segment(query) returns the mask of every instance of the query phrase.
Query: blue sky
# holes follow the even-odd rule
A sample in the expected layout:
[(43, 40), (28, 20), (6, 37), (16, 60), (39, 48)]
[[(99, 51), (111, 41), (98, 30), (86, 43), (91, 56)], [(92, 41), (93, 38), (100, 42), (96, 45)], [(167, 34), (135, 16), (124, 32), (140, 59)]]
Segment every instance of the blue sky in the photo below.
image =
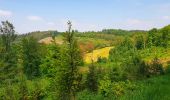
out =
[(136, 29), (141, 29), (146, 30), (150, 29), (154, 27), (159, 28), (164, 26), (170, 24), (170, 0), (0, 0), (0, 21), (4, 20), (8, 20), (12, 22), (15, 27), (17, 32), (22, 33), (33, 31), (42, 30), (53, 30), (64, 31), (68, 28), (66, 24), (67, 20), (71, 20), (73, 24), (73, 28), (82, 31), (92, 31), (92, 30), (96, 31), (101, 30), (105, 28), (124, 29), (129, 29), (127, 30)]

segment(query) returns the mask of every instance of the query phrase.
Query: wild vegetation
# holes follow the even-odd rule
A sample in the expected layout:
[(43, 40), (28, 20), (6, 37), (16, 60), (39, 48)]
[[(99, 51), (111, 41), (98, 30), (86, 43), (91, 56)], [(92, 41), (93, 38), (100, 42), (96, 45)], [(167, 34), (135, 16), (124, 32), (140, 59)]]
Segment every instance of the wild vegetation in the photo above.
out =
[[(160, 29), (154, 29), (147, 31), (142, 31), (136, 30), (132, 31), (109, 29), (105, 29), (99, 32), (79, 32), (75, 30), (72, 30), (72, 23), (68, 20), (68, 30), (64, 33), (55, 31), (39, 32), (28, 33), (27, 35), (16, 35), (16, 33), (13, 24), (7, 21), (2, 21), (0, 28), (0, 100), (170, 100), (169, 94), (170, 90), (169, 86), (170, 82), (169, 78), (170, 76), (170, 25)], [(48, 42), (45, 42), (47, 38)]]

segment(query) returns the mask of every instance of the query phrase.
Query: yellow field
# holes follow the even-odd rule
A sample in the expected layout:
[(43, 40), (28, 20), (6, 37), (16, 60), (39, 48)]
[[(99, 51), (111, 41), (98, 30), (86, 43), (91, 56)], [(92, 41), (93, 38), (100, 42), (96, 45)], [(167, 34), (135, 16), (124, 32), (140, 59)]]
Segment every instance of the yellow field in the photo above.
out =
[(85, 63), (89, 63), (87, 64), (91, 63), (92, 59), (95, 63), (99, 57), (104, 57), (108, 58), (109, 54), (109, 51), (114, 47), (106, 47), (101, 49), (95, 50), (91, 53), (89, 53), (85, 54), (84, 59)]

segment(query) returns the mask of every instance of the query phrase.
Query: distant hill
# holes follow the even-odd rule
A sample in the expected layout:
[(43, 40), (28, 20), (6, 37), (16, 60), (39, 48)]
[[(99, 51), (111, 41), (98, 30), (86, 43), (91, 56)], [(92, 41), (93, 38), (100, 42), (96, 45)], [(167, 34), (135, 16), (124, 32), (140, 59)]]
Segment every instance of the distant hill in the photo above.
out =
[(45, 38), (50, 37), (52, 37), (52, 35), (56, 35), (55, 36), (61, 33), (57, 31), (36, 31), (34, 32), (30, 32), (26, 34), (18, 35), (18, 36), (16, 40), (16, 41), (20, 41), (22, 38), (27, 37), (34, 37), (34, 38), (38, 40), (36, 41), (38, 41)]

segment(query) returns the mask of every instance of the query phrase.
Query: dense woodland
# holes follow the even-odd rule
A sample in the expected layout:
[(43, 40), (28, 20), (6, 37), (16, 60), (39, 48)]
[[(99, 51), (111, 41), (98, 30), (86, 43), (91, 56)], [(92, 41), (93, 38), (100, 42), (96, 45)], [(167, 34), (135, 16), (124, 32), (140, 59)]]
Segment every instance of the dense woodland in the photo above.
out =
[[(72, 23), (68, 20), (68, 30), (65, 32), (50, 31), (42, 32), (34, 32), (22, 35), (16, 34), (13, 24), (7, 21), (2, 21), (0, 28), (0, 100), (169, 100), (170, 86), (169, 88), (170, 80), (170, 25), (159, 29), (154, 28), (148, 31), (136, 30), (131, 31), (111, 29), (107, 29), (97, 32), (79, 32), (72, 29)], [(88, 64), (84, 62), (83, 57), (85, 53), (101, 48), (113, 46), (113, 47), (110, 51), (108, 58), (99, 57), (96, 63), (92, 58), (92, 63)], [(47, 37), (52, 37), (52, 43), (48, 44), (39, 43), (39, 40)], [(56, 37), (62, 37), (63, 41), (63, 44), (56, 44)], [(82, 71), (81, 69), (86, 69), (86, 71)]]

